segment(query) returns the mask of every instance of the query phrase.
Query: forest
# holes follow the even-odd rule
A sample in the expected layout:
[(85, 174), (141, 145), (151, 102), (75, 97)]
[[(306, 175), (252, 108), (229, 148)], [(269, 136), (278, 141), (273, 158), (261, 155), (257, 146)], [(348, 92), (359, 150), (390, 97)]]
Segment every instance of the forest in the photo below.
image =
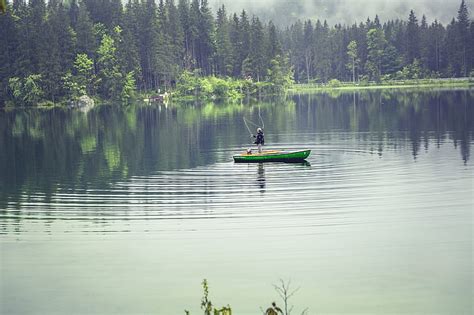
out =
[(29, 106), (58, 103), (87, 95), (98, 99), (127, 103), (136, 95), (172, 91), (176, 94), (198, 96), (203, 92), (225, 96), (233, 96), (232, 92), (244, 86), (251, 91), (262, 90), (267, 93), (279, 93), (292, 83), (325, 83), (333, 79), (356, 82), (434, 78), (468, 77), (473, 75), (474, 57), (474, 24), (463, 0), (449, 25), (443, 25), (436, 20), (429, 24), (426, 16), (410, 11), (406, 20), (391, 20), (383, 22), (376, 16), (358, 24), (329, 26), (326, 21), (299, 20), (286, 27), (248, 15), (245, 10), (238, 13), (228, 12), (223, 5), (214, 14), (206, 0), (129, 0), (124, 6), (120, 0), (49, 0), (15, 0), (7, 5), (5, 13), (0, 13), (0, 27), (2, 34), (0, 41), (0, 105)]

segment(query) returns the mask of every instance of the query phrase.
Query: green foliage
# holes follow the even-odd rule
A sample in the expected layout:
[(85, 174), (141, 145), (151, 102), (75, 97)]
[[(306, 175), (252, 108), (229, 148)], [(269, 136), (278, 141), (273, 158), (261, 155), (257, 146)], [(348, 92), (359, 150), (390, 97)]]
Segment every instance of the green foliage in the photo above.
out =
[(252, 78), (236, 80), (228, 77), (224, 78), (213, 76), (202, 77), (196, 72), (192, 73), (188, 71), (183, 71), (176, 84), (176, 91), (175, 95), (178, 97), (197, 97), (211, 99), (239, 99), (245, 96), (258, 96), (282, 93), (293, 83), (292, 76), (292, 70), (287, 68), (288, 66), (281, 67), (279, 63), (281, 60), (279, 56), (274, 62), (271, 74), (270, 81), (253, 82)]
[(387, 44), (384, 34), (382, 30), (378, 28), (373, 28), (368, 31), (367, 36), (368, 57), (367, 58), (366, 68), (370, 79), (372, 80), (379, 81), (381, 76), (382, 58), (384, 50)]
[(66, 75), (62, 78), (64, 86), (68, 96), (72, 98), (72, 99), (76, 99), (83, 95), (94, 95), (96, 88), (97, 81), (96, 77), (94, 73), (94, 65), (92, 60), (85, 54), (77, 54), (74, 63), (74, 75), (70, 72), (66, 73)]
[(267, 81), (271, 84), (273, 92), (280, 93), (293, 84), (294, 80), (293, 79), (294, 74), (292, 66), (289, 63), (289, 58), (282, 56), (278, 55), (270, 61), (270, 66), (267, 72)]
[[(97, 64), (99, 68), (99, 90), (101, 95), (106, 98), (113, 100), (119, 100), (126, 104), (133, 96), (135, 88), (135, 80), (133, 71), (126, 73), (122, 71), (120, 63), (118, 62), (116, 40), (111, 36), (107, 34), (104, 34), (97, 52), (98, 56)], [(122, 29), (118, 26), (114, 28), (114, 35), (120, 42)]]
[(357, 59), (358, 57), (357, 46), (357, 42), (354, 40), (353, 40), (348, 44), (347, 49), (347, 53), (349, 57), (353, 60)]
[(411, 10), (409, 16), (407, 27), (407, 42), (405, 58), (407, 63), (412, 63), (416, 59), (420, 59), (420, 31), (417, 19), (413, 10)]
[(378, 81), (399, 78), (468, 76), (474, 67), (474, 24), (470, 20), (468, 6), (465, 0), (461, 0), (459, 9), (450, 23), (444, 26), (436, 20), (429, 26), (430, 17), (423, 16), (420, 24), (413, 10), (405, 20), (379, 21), (377, 16), (374, 21), (346, 26), (340, 24), (330, 27), (326, 22), (317, 20), (297, 21), (285, 28), (278, 27), (271, 21), (263, 24), (258, 16), (250, 17), (244, 9), (240, 14), (229, 14), (223, 5), (213, 16), (208, 0), (179, 0), (177, 7), (173, 0), (153, 1), (128, 1), (125, 5), (115, 0), (89, 0), (68, 2), (39, 0), (31, 1), (19, 0), (5, 6), (7, 12), (0, 15), (0, 60), (0, 104), (13, 97), (9, 81), (13, 78), (26, 78), (33, 74), (41, 75), (41, 97), (54, 102), (86, 93), (100, 98), (126, 102), (133, 94), (132, 83), (142, 92), (177, 89), (179, 95), (221, 98), (284, 92), (293, 82), (328, 82), (332, 77), (341, 81)]
[(0, 0), (0, 12), (2, 13), (6, 13), (7, 7), (6, 0)]
[[(82, 2), (79, 6), (78, 10), (77, 21), (75, 26), (76, 40), (76, 51), (79, 53), (83, 53), (91, 57), (92, 57), (95, 52), (97, 44), (96, 37), (98, 31), (98, 27), (104, 25), (98, 24), (94, 25), (90, 18), (89, 12), (86, 7), (86, 5)], [(102, 33), (106, 30), (101, 27)], [(99, 35), (102, 36), (103, 34)]]
[(96, 88), (96, 76), (94, 72), (94, 64), (92, 60), (85, 54), (78, 54), (74, 63), (74, 68), (76, 72), (76, 75), (78, 83), (84, 90), (85, 94), (94, 95)]
[(97, 52), (98, 56), (97, 62), (99, 69), (99, 76), (102, 82), (101, 83), (104, 87), (104, 94), (114, 95), (116, 79), (119, 75), (119, 70), (117, 62), (116, 53), (116, 48), (114, 40), (110, 35), (104, 34)]
[(355, 76), (356, 67), (360, 61), (358, 57), (358, 52), (357, 43), (354, 39), (348, 44), (347, 49), (347, 54), (350, 58), (350, 62), (347, 66), (352, 72), (352, 81), (354, 82), (356, 81)]
[(63, 82), (63, 85), (66, 92), (69, 97), (73, 99), (77, 99), (81, 96), (85, 94), (86, 94), (86, 89), (84, 85), (79, 84), (77, 79), (69, 72), (62, 78)]
[(229, 28), (229, 23), (226, 10), (223, 4), (218, 10), (217, 14), (216, 27), (216, 55), (217, 69), (220, 75), (226, 76), (232, 74), (232, 66), (233, 60), (232, 51)]
[(124, 103), (128, 103), (134, 96), (136, 83), (135, 82), (134, 73), (133, 71), (126, 74), (123, 79), (122, 85), (122, 89), (120, 98), (123, 104)]
[(333, 79), (328, 82), (328, 86), (333, 88), (338, 87), (342, 86), (341, 85), (341, 82), (337, 79)]
[(89, 153), (94, 151), (97, 147), (97, 141), (96, 137), (92, 136), (93, 135), (89, 135), (84, 137), (83, 137), (80, 142), (81, 152), (85, 154), (85, 153)]
[(420, 62), (418, 59), (414, 59), (413, 63), (406, 66), (400, 71), (396, 73), (396, 79), (402, 80), (407, 79), (420, 79), (424, 77), (421, 67)]
[(195, 72), (193, 73), (189, 71), (183, 71), (179, 78), (178, 79), (176, 86), (176, 91), (178, 95), (183, 96), (198, 95), (198, 94), (200, 90), (200, 79), (197, 73)]
[[(232, 311), (230, 306), (229, 305), (219, 308), (215, 308), (209, 298), (209, 289), (208, 284), (206, 279), (204, 279), (202, 283), (203, 289), (203, 296), (201, 300), (201, 309), (203, 310), (204, 314), (205, 315), (232, 315)], [(185, 314), (188, 315), (191, 313), (187, 310), (185, 310)]]
[[(74, 67), (79, 75), (86, 77), (93, 75), (93, 61), (85, 54), (77, 54), (74, 64)], [(87, 86), (87, 82), (83, 82), (86, 84)], [(83, 78), (84, 80), (87, 78)]]
[(264, 78), (265, 73), (267, 68), (267, 61), (265, 58), (265, 37), (264, 30), (263, 26), (258, 17), (253, 17), (250, 29), (250, 49), (248, 58), (250, 59), (251, 70), (250, 73), (254, 80), (259, 81)]
[(42, 76), (38, 74), (33, 74), (23, 78), (14, 77), (9, 79), (9, 88), (11, 89), (14, 103), (18, 106), (30, 106), (37, 105), (41, 101), (44, 94), (44, 91), (41, 86), (41, 82)]
[(221, 78), (213, 76), (206, 77), (202, 77), (197, 74), (197, 72), (192, 73), (188, 71), (184, 71), (179, 78), (176, 87), (176, 93), (178, 97), (189, 96), (196, 96), (215, 99), (224, 99), (228, 98), (232, 99), (241, 98), (242, 96), (241, 90), (244, 80), (236, 80), (229, 78)]
[(118, 146), (110, 144), (106, 144), (103, 151), (104, 153), (104, 157), (106, 161), (108, 167), (110, 171), (112, 171), (116, 169), (120, 166), (121, 160), (120, 148)]

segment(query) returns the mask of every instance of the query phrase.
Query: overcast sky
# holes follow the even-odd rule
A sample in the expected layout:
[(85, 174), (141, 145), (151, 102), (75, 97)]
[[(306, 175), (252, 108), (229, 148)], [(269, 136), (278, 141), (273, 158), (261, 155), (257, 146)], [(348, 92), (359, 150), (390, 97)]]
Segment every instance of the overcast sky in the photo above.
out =
[[(270, 19), (279, 24), (287, 24), (293, 22), (296, 18), (326, 19), (331, 25), (337, 23), (351, 24), (355, 22), (365, 21), (369, 16), (372, 20), (377, 13), (381, 21), (398, 18), (407, 19), (410, 10), (413, 9), (419, 21), (424, 13), (427, 17), (428, 21), (431, 22), (436, 18), (444, 24), (449, 23), (452, 18), (456, 16), (461, 0), (209, 0), (209, 2), (214, 9), (224, 3), (230, 13), (244, 9), (266, 20)], [(474, 0), (469, 0), (466, 3), (471, 14)]]

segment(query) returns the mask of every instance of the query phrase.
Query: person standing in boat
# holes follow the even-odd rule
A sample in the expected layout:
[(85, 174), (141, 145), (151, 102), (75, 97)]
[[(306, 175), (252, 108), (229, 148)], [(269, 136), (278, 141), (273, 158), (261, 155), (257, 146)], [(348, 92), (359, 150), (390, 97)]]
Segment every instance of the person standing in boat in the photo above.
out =
[(262, 129), (261, 128), (257, 128), (257, 135), (253, 135), (254, 139), (255, 137), (256, 139), (254, 143), (255, 144), (257, 144), (258, 148), (258, 152), (261, 153), (262, 153), (262, 147), (264, 144), (264, 134)]

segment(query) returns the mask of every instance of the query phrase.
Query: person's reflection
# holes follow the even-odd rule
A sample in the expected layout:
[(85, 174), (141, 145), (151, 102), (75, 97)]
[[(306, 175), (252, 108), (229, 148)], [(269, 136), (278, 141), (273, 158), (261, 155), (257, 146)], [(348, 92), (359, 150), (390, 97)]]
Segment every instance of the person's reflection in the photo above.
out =
[(260, 189), (260, 193), (264, 193), (266, 185), (264, 163), (259, 163), (258, 165), (257, 178), (257, 182), (258, 186)]

